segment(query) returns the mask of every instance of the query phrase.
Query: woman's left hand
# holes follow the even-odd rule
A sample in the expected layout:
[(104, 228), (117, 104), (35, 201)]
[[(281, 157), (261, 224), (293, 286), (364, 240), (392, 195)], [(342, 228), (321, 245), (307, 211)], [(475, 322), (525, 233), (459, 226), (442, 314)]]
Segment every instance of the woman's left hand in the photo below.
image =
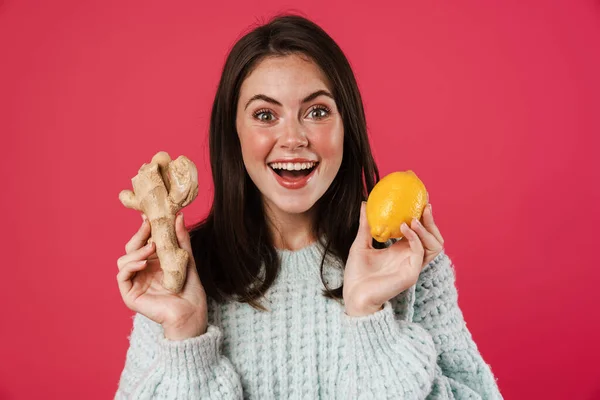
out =
[(430, 203), (425, 207), (421, 222), (413, 218), (410, 228), (405, 224), (400, 228), (405, 238), (384, 249), (373, 249), (372, 244), (372, 238), (366, 216), (366, 205), (364, 201), (361, 206), (360, 223), (356, 238), (350, 250), (344, 274), (343, 296), (347, 315), (352, 316), (368, 315), (381, 310), (384, 303), (401, 293), (416, 283), (422, 269), (438, 255), (442, 252), (444, 242), (443, 238), (434, 222)]

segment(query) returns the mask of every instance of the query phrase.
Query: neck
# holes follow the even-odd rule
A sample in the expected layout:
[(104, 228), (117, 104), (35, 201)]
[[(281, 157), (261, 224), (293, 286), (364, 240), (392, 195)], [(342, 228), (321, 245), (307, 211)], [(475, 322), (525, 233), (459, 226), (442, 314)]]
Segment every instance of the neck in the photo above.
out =
[(274, 244), (275, 248), (295, 251), (307, 246), (316, 240), (316, 236), (314, 233), (314, 209), (310, 209), (303, 213), (287, 213), (275, 210), (267, 205), (264, 206), (266, 211), (268, 224), (274, 240)]

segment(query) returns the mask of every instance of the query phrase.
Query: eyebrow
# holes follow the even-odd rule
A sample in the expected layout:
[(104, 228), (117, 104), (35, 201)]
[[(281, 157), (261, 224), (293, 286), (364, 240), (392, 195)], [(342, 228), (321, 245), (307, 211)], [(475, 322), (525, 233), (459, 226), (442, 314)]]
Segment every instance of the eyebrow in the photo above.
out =
[[(281, 106), (283, 105), (280, 102), (270, 97), (263, 94), (258, 94), (251, 97), (246, 104), (244, 109), (246, 109), (251, 102), (255, 100), (263, 100), (269, 103)], [(301, 102), (303, 104), (309, 102), (322, 95), (329, 97), (332, 99), (334, 99), (332, 95), (326, 90), (322, 89), (314, 92), (304, 98)]]

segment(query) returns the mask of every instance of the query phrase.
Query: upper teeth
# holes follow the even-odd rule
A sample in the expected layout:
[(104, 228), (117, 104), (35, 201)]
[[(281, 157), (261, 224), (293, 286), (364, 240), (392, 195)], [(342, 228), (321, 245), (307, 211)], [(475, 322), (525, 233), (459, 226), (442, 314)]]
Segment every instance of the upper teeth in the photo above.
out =
[(316, 164), (316, 162), (306, 162), (302, 163), (272, 163), (270, 164), (271, 168), (275, 169), (296, 170), (308, 169), (314, 167)]

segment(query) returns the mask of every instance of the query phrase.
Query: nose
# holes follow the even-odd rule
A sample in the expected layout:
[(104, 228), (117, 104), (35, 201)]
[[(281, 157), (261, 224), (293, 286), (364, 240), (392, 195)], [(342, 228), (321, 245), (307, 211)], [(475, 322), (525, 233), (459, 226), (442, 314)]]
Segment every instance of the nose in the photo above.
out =
[(308, 139), (301, 124), (297, 121), (293, 121), (286, 124), (284, 124), (282, 133), (279, 141), (281, 146), (288, 149), (293, 150), (300, 147), (306, 147), (308, 144)]

